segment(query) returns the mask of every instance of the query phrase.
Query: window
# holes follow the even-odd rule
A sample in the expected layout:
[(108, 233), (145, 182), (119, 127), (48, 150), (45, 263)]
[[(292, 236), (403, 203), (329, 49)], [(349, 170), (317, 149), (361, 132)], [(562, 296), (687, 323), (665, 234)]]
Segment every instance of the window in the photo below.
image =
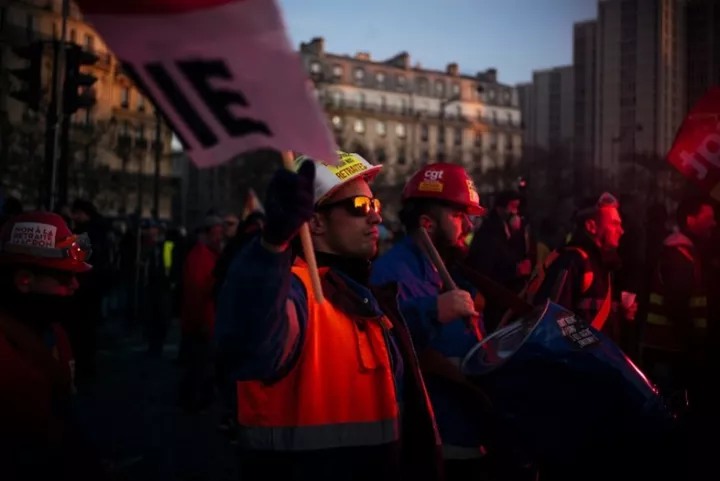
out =
[(384, 86), (385, 80), (385, 74), (382, 72), (377, 72), (376, 75), (376, 79), (377, 85), (381, 87)]
[(121, 135), (126, 136), (129, 134), (130, 128), (129, 123), (128, 121), (124, 121), (122, 125), (121, 131)]
[(401, 109), (401, 113), (407, 113), (408, 109), (408, 103), (407, 99), (403, 98), (400, 99)]
[(405, 125), (399, 122), (396, 126), (396, 136), (399, 138), (405, 138), (407, 134)]
[(72, 43), (77, 43), (77, 33), (75, 29), (71, 29), (69, 33), (69, 41)]
[(474, 145), (477, 147), (482, 147), (483, 144), (482, 133), (477, 132), (475, 135)]
[(424, 141), (428, 141), (429, 137), (429, 130), (427, 125), (423, 124), (422, 126), (421, 124), (421, 140)]
[(359, 103), (361, 108), (365, 106), (366, 100), (366, 96), (364, 93), (360, 93), (359, 96)]
[(339, 65), (334, 65), (332, 71), (334, 77), (337, 78), (341, 77), (343, 72), (343, 70), (341, 66)]
[(439, 127), (438, 130), (438, 143), (444, 144), (445, 142), (445, 128), (443, 127)]
[(356, 119), (354, 123), (354, 131), (357, 133), (361, 133), (361, 134), (365, 132), (365, 125), (364, 120), (360, 119)]
[(398, 75), (396, 78), (397, 86), (398, 90), (404, 90), (406, 85), (406, 80), (404, 76), (402, 75)]
[(463, 135), (462, 129), (458, 128), (456, 128), (454, 134), (454, 140), (456, 145), (462, 145)]
[(376, 124), (376, 131), (379, 136), (386, 136), (387, 132), (386, 126), (385, 122), (379, 121)]
[(496, 99), (496, 91), (491, 89), (490, 91), (489, 89), (488, 95), (490, 100), (493, 101)]
[(508, 125), (512, 125), (513, 123), (513, 118), (512, 113), (508, 112), (506, 114), (506, 120)]
[(420, 95), (427, 95), (428, 91), (428, 83), (427, 79), (423, 78), (418, 78), (416, 81), (416, 85), (417, 93)]
[(84, 119), (85, 125), (91, 125), (93, 122), (91, 109), (85, 109), (85, 121)]
[(360, 83), (364, 80), (365, 76), (365, 72), (364, 70), (360, 68), (356, 68), (354, 72), (354, 77), (357, 82)]
[(387, 155), (385, 151), (382, 147), (380, 147), (376, 149), (375, 154), (376, 161), (381, 164), (386, 162), (387, 160)]
[(460, 85), (456, 83), (453, 83), (452, 86), (452, 94), (455, 96), (459, 96), (460, 92)]
[(88, 34), (87, 33), (84, 37), (84, 47), (86, 51), (93, 52), (94, 50), (94, 37)]
[(130, 100), (130, 89), (126, 87), (123, 87), (121, 93), (121, 107), (126, 108), (129, 106)]
[(333, 105), (338, 106), (342, 104), (343, 102), (343, 95), (341, 91), (336, 90), (331, 92), (331, 96), (332, 102)]
[(438, 96), (443, 96), (445, 92), (445, 86), (443, 82), (441, 81), (436, 81), (435, 86), (435, 91)]
[(456, 114), (459, 119), (461, 119), (463, 116), (463, 112), (462, 107), (461, 105), (457, 105), (456, 108)]
[(387, 106), (387, 100), (385, 96), (381, 96), (380, 101), (380, 106), (382, 111), (386, 110)]
[(497, 124), (498, 122), (498, 118), (497, 113), (496, 111), (492, 111), (491, 116), (492, 114), (492, 120), (493, 124)]
[(342, 118), (338, 116), (333, 116), (331, 121), (335, 129), (341, 129), (342, 127), (343, 121), (342, 123)]
[(314, 61), (310, 64), (310, 69), (311, 73), (315, 74), (319, 74), (322, 70), (322, 66), (321, 66), (320, 62)]
[(406, 165), (407, 161), (406, 152), (405, 154), (405, 149), (400, 149), (397, 154), (397, 163), (400, 165)]
[(144, 111), (145, 109), (145, 100), (143, 95), (138, 95), (137, 102), (137, 107), (138, 111)]
[(140, 140), (145, 138), (145, 128), (143, 124), (137, 126), (136, 135), (137, 139), (139, 139)]

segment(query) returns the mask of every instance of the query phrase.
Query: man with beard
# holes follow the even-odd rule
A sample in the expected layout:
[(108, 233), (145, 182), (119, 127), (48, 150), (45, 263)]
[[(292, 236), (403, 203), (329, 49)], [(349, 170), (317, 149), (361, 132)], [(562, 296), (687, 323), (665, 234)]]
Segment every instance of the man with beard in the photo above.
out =
[(637, 303), (614, 303), (621, 297), (612, 287), (612, 273), (620, 267), (617, 249), (624, 232), (617, 199), (609, 193), (603, 193), (597, 200), (591, 199), (585, 201), (575, 215), (575, 229), (570, 242), (559, 251), (546, 268), (544, 277), (533, 298), (534, 304), (543, 304), (549, 299), (575, 313), (616, 342), (621, 341), (622, 320), (633, 320), (637, 309)]
[[(403, 192), (400, 218), (408, 235), (374, 263), (371, 280), (374, 286), (397, 281), (399, 288), (400, 309), (411, 330), (415, 346), (424, 362), (427, 349), (440, 354), (458, 373), (461, 360), (478, 341), (473, 331), (466, 327), (467, 318), (478, 318), (473, 297), (474, 289), (461, 277), (453, 275), (456, 284), (467, 289), (448, 290), (424, 249), (419, 237), (425, 229), (441, 257), (450, 269), (453, 263), (467, 255), (466, 238), (472, 227), (470, 216), (484, 215), (484, 211), (472, 181), (461, 166), (448, 163), (434, 163), (425, 167), (410, 178)], [(481, 422), (458, 392), (449, 392), (447, 384), (431, 376), (428, 368), (423, 365), (429, 393), (443, 442), (446, 480), (476, 479), (482, 473)]]
[(0, 478), (11, 480), (39, 480), (104, 479), (105, 475), (74, 427), (71, 418), (71, 400), (74, 389), (74, 364), (72, 351), (67, 337), (57, 321), (70, 314), (65, 301), (78, 289), (77, 274), (90, 271), (91, 267), (86, 262), (90, 254), (89, 238), (73, 234), (59, 215), (51, 213), (29, 212), (9, 220), (0, 234), (0, 279), (2, 294), (0, 301), (0, 444)]

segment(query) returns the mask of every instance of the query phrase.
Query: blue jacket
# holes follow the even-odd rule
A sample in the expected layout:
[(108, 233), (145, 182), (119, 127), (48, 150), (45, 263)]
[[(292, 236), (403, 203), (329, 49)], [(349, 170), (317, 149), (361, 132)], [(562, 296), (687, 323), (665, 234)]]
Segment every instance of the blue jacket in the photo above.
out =
[[(276, 253), (265, 250), (257, 238), (243, 247), (231, 264), (217, 300), (215, 335), (219, 360), (226, 365), (234, 381), (258, 380), (270, 383), (279, 379), (293, 367), (302, 351), (308, 318), (308, 298), (304, 284), (291, 272), (292, 252)], [(362, 446), (362, 454), (348, 447), (301, 457), (282, 458), (284, 453), (246, 453), (248, 466), (258, 465), (258, 469), (276, 469), (269, 477), (283, 476), (287, 479), (336, 479), (338, 471), (344, 471), (347, 479), (365, 479), (368, 474), (362, 470), (374, 470), (376, 481), (395, 479), (399, 476), (394, 470), (396, 450), (378, 452)], [(408, 395), (408, 424), (418, 424), (418, 411), (434, 430), (434, 422), (427, 406), (419, 411), (417, 400), (421, 398), (422, 381), (414, 355), (409, 366), (407, 358), (394, 336), (388, 335), (387, 341), (392, 363), (398, 403)], [(382, 314), (379, 303), (369, 289), (331, 267), (353, 291), (367, 301), (378, 314)], [(298, 325), (291, 325), (286, 314), (286, 300), (291, 300), (296, 306)], [(419, 448), (425, 457), (437, 448), (431, 440)], [(404, 345), (411, 350), (409, 333)]]
[[(389, 282), (397, 282), (399, 286), (399, 302), (401, 311), (408, 324), (417, 350), (421, 351), (427, 348), (435, 349), (458, 364), (478, 341), (474, 334), (466, 329), (464, 320), (458, 319), (442, 326), (438, 321), (437, 298), (443, 285), (440, 277), (425, 254), (409, 235), (397, 243), (386, 253), (374, 262), (371, 277), (372, 285), (382, 285)], [(445, 393), (440, 385), (427, 378), (426, 383), (444, 446), (471, 448), (479, 448), (481, 442), (479, 422), (462, 404)], [(464, 279), (453, 274), (454, 280), (459, 287), (474, 295), (478, 292)]]

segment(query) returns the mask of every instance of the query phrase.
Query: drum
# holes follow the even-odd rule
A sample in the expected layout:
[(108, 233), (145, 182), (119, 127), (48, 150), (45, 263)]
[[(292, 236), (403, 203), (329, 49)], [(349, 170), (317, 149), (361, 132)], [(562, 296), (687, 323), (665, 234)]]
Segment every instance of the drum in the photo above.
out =
[(548, 302), (531, 314), (497, 330), (473, 348), (462, 362), (462, 370), (471, 381), (486, 392), (494, 407), (495, 415), (522, 448), (527, 458), (553, 472), (558, 479), (564, 478), (562, 471), (572, 470), (577, 479), (589, 479), (589, 475), (581, 475), (576, 471), (587, 462), (596, 467), (599, 455), (607, 467), (608, 453), (615, 464), (634, 463), (641, 468), (647, 455), (655, 458), (666, 450), (672, 452), (677, 433), (674, 418), (661, 397), (645, 376), (614, 342), (559, 305)]

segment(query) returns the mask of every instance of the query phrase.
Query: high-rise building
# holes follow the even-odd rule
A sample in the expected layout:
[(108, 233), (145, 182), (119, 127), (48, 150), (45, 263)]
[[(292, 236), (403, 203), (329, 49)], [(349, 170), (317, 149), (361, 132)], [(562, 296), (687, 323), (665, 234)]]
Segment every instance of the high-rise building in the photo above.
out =
[(687, 91), (688, 108), (691, 108), (710, 87), (720, 85), (720, 3), (716, 0), (688, 0), (687, 7)]
[(597, 71), (597, 21), (585, 21), (574, 24), (573, 29), (574, 105), (574, 161), (576, 168), (575, 184), (579, 186), (582, 182), (592, 185), (595, 169), (594, 163), (595, 141), (595, 120), (596, 107), (595, 103)]
[(525, 141), (529, 146), (546, 151), (557, 150), (567, 151), (569, 161), (574, 133), (574, 104), (573, 100), (574, 80), (574, 71), (573, 66), (562, 66), (549, 69), (534, 71), (529, 115), (524, 118), (526, 128)]
[[(681, 0), (599, 0), (597, 30), (597, 73), (595, 143), (595, 164), (605, 172), (608, 188), (619, 188), (621, 176), (635, 184), (635, 164), (630, 161), (639, 155), (662, 158), (667, 154), (686, 112), (686, 59), (685, 2)], [(629, 177), (623, 175), (626, 169), (633, 173)]]
[[(171, 218), (172, 200), (177, 184), (177, 174), (173, 172), (170, 155), (172, 132), (160, 122), (160, 137), (156, 138), (157, 121), (153, 106), (134, 86), (124, 73), (120, 64), (90, 25), (84, 22), (77, 8), (72, 4), (66, 32), (66, 41), (74, 43), (98, 57), (98, 61), (90, 70), (98, 80), (92, 87), (97, 102), (91, 109), (79, 111), (71, 117), (71, 161), (69, 176), (70, 199), (83, 196), (96, 203), (101, 212), (110, 216), (133, 212), (138, 208), (138, 192), (142, 193), (142, 212), (145, 217), (152, 215), (154, 200), (155, 147), (159, 147), (159, 219)], [(12, 48), (38, 41), (60, 40), (62, 0), (27, 0), (0, 3), (0, 115), (7, 122), (0, 122), (0, 143), (5, 152), (15, 152), (18, 161), (31, 165), (23, 182), (39, 182), (42, 177), (43, 160), (44, 118), (49, 99), (47, 95), (42, 100), (40, 112), (32, 111), (9, 95), (13, 87), (8, 70), (18, 67), (19, 60), (13, 55)], [(25, 191), (17, 183), (18, 169), (1, 171), (9, 165), (4, 161), (0, 166), (0, 173), (8, 193), (23, 196)], [(48, 45), (44, 64), (43, 81), (45, 93), (50, 91), (52, 63), (51, 49)], [(23, 202), (35, 205), (38, 199), (22, 198)]]

